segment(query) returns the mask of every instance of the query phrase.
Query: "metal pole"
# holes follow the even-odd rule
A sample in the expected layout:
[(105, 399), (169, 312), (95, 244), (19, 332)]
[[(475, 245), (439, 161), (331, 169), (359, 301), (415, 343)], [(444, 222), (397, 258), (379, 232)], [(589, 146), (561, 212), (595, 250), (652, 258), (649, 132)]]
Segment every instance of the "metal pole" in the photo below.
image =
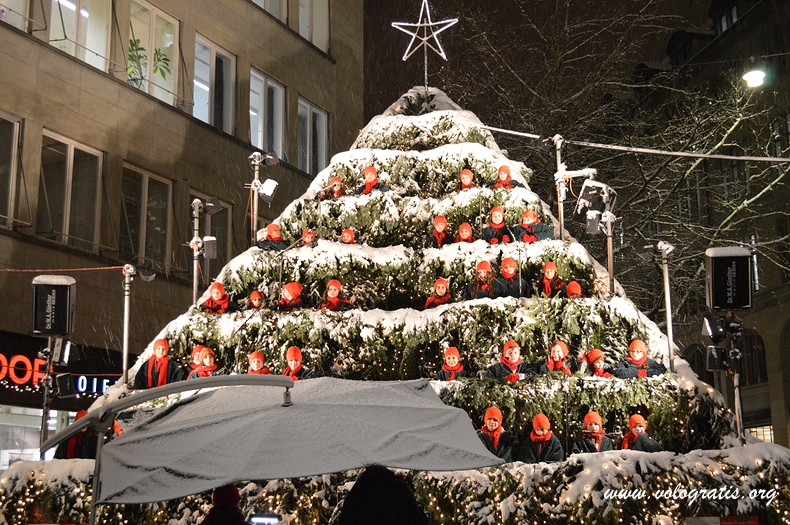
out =
[(52, 364), (52, 355), (53, 337), (49, 336), (48, 339), (48, 343), (46, 351), (46, 367), (45, 374), (41, 381), (43, 398), (41, 423), (40, 432), (40, 445), (47, 441), (48, 437), (48, 423), (50, 412), (50, 387), (51, 377), (50, 372)]
[(604, 214), (606, 231), (605, 231), (607, 239), (607, 261), (610, 295), (614, 296), (615, 292), (614, 275), (614, 271), (613, 264), (614, 266), (613, 249), (613, 218), (612, 214), (608, 212)]
[[(555, 181), (557, 190), (558, 209), (559, 231), (559, 239), (564, 240), (564, 202), (566, 191), (566, 185), (562, 177), (557, 178), (559, 179)], [(555, 146), (556, 162), (556, 168), (558, 176), (562, 170), (562, 162), (561, 153), (563, 138), (556, 134), (552, 140)]]
[(97, 502), (99, 496), (101, 484), (100, 473), (100, 469), (101, 461), (100, 461), (104, 438), (104, 433), (99, 433), (99, 428), (105, 428), (102, 426), (95, 429), (97, 436), (96, 452), (92, 487), (91, 509), (89, 523), (91, 525), (95, 525), (96, 523), (98, 503)]
[(661, 251), (661, 261), (663, 273), (663, 281), (664, 287), (667, 333), (668, 352), (670, 368), (670, 372), (674, 373), (675, 371), (673, 351), (673, 334), (672, 317), (668, 263), (668, 254), (665, 249)]
[[(732, 374), (734, 390), (735, 417), (736, 421), (736, 429), (741, 447), (745, 444), (745, 440), (743, 428), (743, 420), (741, 400), (739, 378), (739, 372), (737, 371)], [(739, 367), (740, 363), (736, 363), (736, 371)]]
[(121, 385), (128, 385), (128, 380), (129, 343), (130, 311), (130, 300), (131, 284), (136, 271), (135, 267), (131, 265), (124, 265), (124, 281), (123, 285), (124, 301), (123, 326), (122, 368)]
[(254, 170), (254, 179), (251, 188), (253, 202), (251, 222), (251, 246), (255, 246), (257, 239), (259, 204), (259, 193), (261, 185), (260, 180), (260, 164), (262, 161), (262, 155), (258, 152), (251, 154), (251, 158)]
[(199, 199), (194, 199), (191, 205), (193, 222), (193, 238), (190, 244), (193, 250), (193, 292), (192, 303), (196, 305), (198, 297), (198, 285), (199, 259), (201, 252), (202, 244), (202, 240), (199, 235), (200, 231), (199, 216), (202, 203)]

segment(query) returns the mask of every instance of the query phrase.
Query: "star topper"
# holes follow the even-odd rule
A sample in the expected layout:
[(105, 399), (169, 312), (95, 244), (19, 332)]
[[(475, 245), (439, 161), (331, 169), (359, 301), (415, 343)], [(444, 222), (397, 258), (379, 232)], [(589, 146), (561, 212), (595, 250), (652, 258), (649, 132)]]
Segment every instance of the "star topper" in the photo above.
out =
[[(404, 62), (419, 49), (424, 48), (426, 67), (426, 78), (427, 76), (427, 49), (429, 48), (439, 55), (443, 59), (448, 60), (442, 46), (438, 39), (438, 34), (452, 26), (458, 22), (457, 18), (443, 20), (436, 22), (431, 21), (430, 9), (428, 4), (428, 0), (422, 0), (422, 3), (417, 23), (395, 22), (391, 23), (392, 27), (412, 36), (411, 40), (402, 58)], [(427, 22), (423, 20), (427, 18)], [(415, 44), (419, 39), (419, 43)]]

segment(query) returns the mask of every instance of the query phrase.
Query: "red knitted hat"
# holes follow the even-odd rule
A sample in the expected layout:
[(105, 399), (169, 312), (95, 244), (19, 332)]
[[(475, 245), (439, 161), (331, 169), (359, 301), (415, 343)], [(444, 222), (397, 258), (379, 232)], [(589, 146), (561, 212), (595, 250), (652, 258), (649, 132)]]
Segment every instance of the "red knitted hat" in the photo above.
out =
[(165, 351), (168, 352), (169, 350), (169, 345), (167, 339), (161, 338), (163, 339), (158, 339), (155, 341), (153, 346), (154, 350), (160, 345), (165, 347)]
[(554, 346), (558, 346), (562, 349), (563, 357), (567, 357), (569, 352), (568, 346), (565, 342), (558, 340), (552, 344), (550, 348), (553, 348)]
[(250, 300), (257, 299), (263, 299), (263, 296), (261, 292), (257, 290), (255, 290), (250, 294), (249, 298)]
[(520, 345), (514, 340), (508, 340), (504, 345), (503, 351), (503, 355), (512, 347), (516, 347), (520, 349)]
[(302, 361), (302, 356), (301, 352), (299, 348), (295, 346), (292, 346), (287, 349), (286, 354), (286, 361), (295, 360)]
[(550, 269), (555, 271), (556, 273), (557, 269), (556, 265), (554, 262), (548, 261), (549, 262), (545, 262), (542, 268), (542, 271), (546, 272), (545, 271)]
[(205, 357), (209, 355), (214, 356), (215, 356), (215, 352), (210, 348), (204, 346), (201, 350), (199, 356), (200, 361), (202, 362)]
[(494, 419), (498, 421), (501, 425), (503, 419), (501, 411), (498, 407), (489, 407), (486, 411), (484, 417), (484, 421), (490, 419)]
[(311, 234), (315, 236), (315, 232), (309, 228), (304, 228), (302, 233), (302, 237), (304, 237)]
[(474, 175), (472, 171), (469, 169), (463, 169), (459, 174), (459, 178), (460, 180), (461, 176), (465, 174), (470, 176), (472, 179), (473, 180), (474, 179)]
[(516, 262), (513, 258), (509, 257), (503, 259), (501, 263), (501, 267), (507, 266), (508, 264), (512, 265), (516, 267), (518, 266)]
[(511, 174), (511, 171), (509, 166), (505, 165), (501, 165), (503, 166), (500, 166), (497, 173), (499, 174), (497, 175), (504, 173), (508, 176), (512, 175)]
[(496, 206), (492, 208), (490, 213), (492, 214), (498, 212), (504, 215), (505, 213), (503, 206)]
[(589, 364), (593, 364), (597, 359), (604, 357), (604, 353), (599, 348), (594, 348), (586, 354), (586, 359)]
[(547, 416), (541, 413), (535, 416), (532, 423), (533, 429), (541, 428), (547, 430), (551, 429), (549, 420)]
[(437, 215), (439, 216), (436, 216), (433, 223), (434, 223), (434, 227), (435, 226), (440, 223), (443, 223), (446, 227), (447, 223), (447, 219), (442, 215)]
[(585, 415), (583, 423), (585, 429), (590, 422), (595, 422), (602, 427), (603, 425), (601, 416), (595, 411), (590, 411)]
[(350, 228), (347, 228), (342, 231), (342, 234), (350, 234), (352, 241), (354, 240), (355, 236), (354, 230)]
[(581, 285), (576, 281), (572, 281), (567, 284), (566, 291), (568, 297), (575, 295), (582, 295)]
[(638, 424), (642, 425), (646, 430), (647, 426), (647, 423), (645, 419), (642, 415), (638, 414), (634, 414), (629, 418), (629, 422), (628, 426), (629, 430)]
[(220, 283), (219, 282), (215, 282), (209, 287), (209, 292), (213, 291), (215, 289), (219, 290), (223, 296), (227, 294), (226, 293), (224, 286)]
[(191, 357), (194, 361), (195, 355), (199, 356), (199, 355), (203, 348), (206, 348), (202, 345), (199, 345), (199, 344), (194, 346), (192, 351), (191, 353)]
[(283, 286), (294, 298), (298, 297), (301, 293), (303, 288), (301, 284), (297, 282), (290, 282)]
[(236, 507), (240, 501), (240, 494), (238, 488), (234, 485), (226, 485), (214, 489), (212, 497), (212, 502), (214, 507)]
[(433, 290), (436, 291), (437, 286), (441, 284), (443, 284), (447, 290), (448, 288), (449, 290), (449, 284), (447, 280), (443, 278), (438, 278), (435, 282), (433, 286)]
[(482, 261), (478, 263), (476, 267), (476, 271), (480, 271), (485, 270), (483, 271), (491, 272), (491, 267), (489, 262), (485, 261)]
[(363, 173), (363, 177), (370, 173), (374, 174), (377, 178), (378, 174), (378, 173), (375, 167), (373, 166), (368, 166), (364, 169)]
[(636, 350), (636, 349), (640, 350), (644, 353), (647, 354), (647, 347), (645, 343), (645, 342), (640, 339), (635, 339), (630, 343), (629, 347), (629, 351)]
[(527, 209), (522, 215), (522, 222), (524, 222), (524, 219), (528, 218), (532, 219), (532, 222), (539, 222), (539, 218), (537, 212), (531, 209)]
[(265, 358), (261, 351), (254, 351), (248, 355), (248, 362), (250, 363), (255, 359), (259, 359), (263, 362), (265, 363)]
[(339, 290), (342, 289), (342, 284), (339, 280), (335, 279), (333, 279), (328, 282), (326, 287), (327, 289), (330, 287), (335, 287), (339, 289)]
[(273, 236), (275, 232), (276, 233), (280, 233), (281, 229), (279, 225), (274, 223), (271, 223), (267, 225), (266, 229), (269, 236)]
[(342, 185), (342, 180), (338, 177), (333, 177), (329, 179), (328, 183), (329, 185), (333, 185), (337, 183)]
[(468, 230), (470, 234), (472, 231), (472, 226), (468, 223), (465, 222), (460, 225), (458, 229), (459, 231), (460, 232), (464, 230)]
[(460, 359), (460, 354), (457, 348), (453, 346), (450, 347), (448, 347), (444, 352), (445, 357), (449, 355), (454, 355)]

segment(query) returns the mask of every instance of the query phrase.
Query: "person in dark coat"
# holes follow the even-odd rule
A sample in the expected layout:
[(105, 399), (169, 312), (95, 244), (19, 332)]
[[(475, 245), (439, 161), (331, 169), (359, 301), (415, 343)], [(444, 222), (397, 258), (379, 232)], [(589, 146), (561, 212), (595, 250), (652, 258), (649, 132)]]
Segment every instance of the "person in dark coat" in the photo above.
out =
[(471, 224), (466, 222), (461, 224), (458, 228), (458, 236), (455, 238), (454, 243), (466, 242), (469, 243), (474, 242), (473, 231)]
[(135, 376), (134, 385), (134, 389), (146, 389), (160, 386), (184, 380), (183, 372), (175, 360), (170, 360), (168, 356), (169, 350), (169, 346), (166, 339), (159, 339), (154, 342), (154, 351), (150, 358), (142, 365)]
[(467, 285), (463, 296), (464, 300), (468, 300), (484, 298), (495, 298), (500, 296), (500, 292), (499, 287), (494, 278), (490, 263), (486, 261), (480, 261), (476, 267), (476, 277), (472, 282)]
[(343, 502), (338, 525), (425, 525), (429, 524), (429, 518), (418, 503), (412, 490), (407, 481), (395, 475), (391, 470), (379, 465), (372, 465), (365, 468), (360, 474)]
[(205, 346), (199, 344), (194, 346), (191, 355), (190, 362), (185, 368), (183, 375), (186, 378), (197, 368), (201, 366), (200, 353)]
[(238, 506), (241, 498), (238, 488), (234, 485), (228, 485), (215, 488), (212, 495), (212, 501), (213, 505), (202, 522), (202, 525), (247, 525), (244, 516)]
[(262, 352), (258, 351), (254, 351), (248, 355), (248, 365), (247, 374), (256, 375), (271, 375), (272, 373), (269, 368), (265, 366), (265, 358)]
[(323, 302), (319, 304), (316, 308), (320, 310), (324, 309), (332, 311), (345, 311), (357, 308), (354, 304), (342, 297), (342, 284), (339, 280), (333, 279), (328, 282), (324, 295)]
[(282, 287), (280, 300), (275, 307), (276, 310), (288, 312), (306, 307), (306, 306), (301, 299), (301, 295), (303, 288), (301, 284), (297, 282), (289, 282)]
[(257, 247), (263, 250), (281, 251), (288, 247), (288, 243), (281, 237), (281, 229), (279, 225), (272, 223), (266, 226), (267, 233), (266, 237), (263, 241), (259, 241), (256, 243)]
[(573, 372), (571, 365), (568, 359), (569, 351), (567, 344), (563, 341), (557, 340), (550, 346), (548, 358), (539, 365), (538, 370), (538, 374), (547, 374), (558, 371), (570, 376)]
[(509, 243), (513, 241), (513, 236), (505, 221), (505, 214), (503, 206), (496, 206), (491, 209), (490, 215), (490, 219), (487, 226), (482, 230), (482, 238), (490, 244), (498, 244)]
[(553, 262), (549, 261), (544, 263), (542, 270), (542, 275), (536, 283), (536, 288), (539, 295), (548, 297), (563, 296), (565, 287), (562, 279), (558, 276), (556, 264)]
[(487, 377), (496, 379), (502, 382), (514, 383), (531, 377), (534, 373), (526, 362), (523, 361), (520, 354), (521, 348), (515, 340), (510, 340), (505, 343), (502, 355), (499, 362), (487, 368)]
[(646, 429), (648, 424), (642, 415), (638, 414), (633, 414), (629, 420), (629, 432), (625, 435), (621, 444), (621, 449), (625, 449), (637, 451), (650, 452), (660, 452), (662, 449), (659, 443), (648, 436)]
[[(60, 443), (56, 449), (54, 455), (54, 459), (95, 459), (96, 455), (97, 435), (93, 427), (87, 427), (67, 440)], [(87, 415), (87, 410), (82, 409), (76, 413), (75, 422), (81, 419)]]
[(312, 371), (303, 367), (302, 362), (303, 361), (301, 351), (297, 346), (290, 346), (286, 352), (286, 361), (288, 364), (282, 375), (290, 377), (295, 381), (312, 377)]
[(510, 167), (506, 165), (503, 165), (499, 167), (497, 174), (497, 180), (489, 185), (490, 188), (495, 189), (501, 188), (510, 190), (519, 187), (525, 187), (519, 182), (511, 180), (511, 172)]
[(473, 188), (475, 187), (474, 180), (474, 173), (469, 169), (463, 169), (459, 174), (460, 185), (457, 191), (461, 191)]
[(616, 377), (624, 379), (641, 378), (651, 377), (665, 373), (666, 369), (663, 364), (651, 359), (647, 355), (647, 346), (643, 340), (635, 339), (629, 344), (629, 356), (625, 361), (618, 363), (615, 367), (613, 372)]
[(531, 287), (528, 281), (520, 276), (518, 270), (518, 266), (515, 260), (510, 257), (503, 259), (500, 267), (502, 276), (495, 280), (498, 287), (498, 297), (523, 297), (528, 298), (532, 296)]
[(356, 188), (356, 195), (365, 195), (369, 194), (373, 191), (376, 190), (384, 192), (389, 191), (388, 187), (379, 181), (378, 177), (378, 173), (375, 167), (369, 166), (363, 170), (364, 184)]
[(584, 418), (584, 429), (581, 439), (577, 440), (574, 444), (572, 453), (592, 453), (613, 450), (613, 444), (610, 438), (606, 436), (603, 430), (603, 425), (601, 417), (596, 411), (590, 411)]
[(438, 215), (434, 220), (434, 230), (430, 236), (425, 240), (425, 248), (440, 248), (447, 244), (450, 244), (452, 239), (450, 235), (446, 230), (447, 226), (447, 219), (442, 215)]
[(502, 423), (503, 417), (500, 409), (496, 407), (489, 407), (486, 411), (484, 417), (484, 426), (477, 432), (478, 436), (488, 450), (493, 454), (507, 462), (513, 462), (512, 447), (512, 442), (508, 433), (502, 429)]
[(435, 282), (433, 288), (433, 293), (427, 300), (424, 309), (430, 309), (452, 301), (451, 295), (449, 292), (449, 284), (447, 280), (439, 277)]
[(586, 372), (589, 376), (606, 378), (608, 379), (614, 377), (610, 366), (605, 361), (605, 355), (601, 349), (593, 348), (584, 357), (586, 364), (587, 362)]
[(318, 194), (317, 198), (320, 200), (331, 199), (336, 199), (345, 195), (344, 188), (343, 190), (342, 180), (338, 177), (332, 177), (328, 182), (328, 186)]
[(541, 413), (535, 416), (532, 423), (533, 428), (529, 435), (529, 439), (521, 446), (519, 459), (525, 463), (552, 462), (562, 461), (565, 457), (560, 441), (553, 433), (551, 429), (549, 420), (547, 416)]
[(451, 381), (462, 377), (466, 377), (466, 372), (460, 361), (460, 354), (457, 348), (453, 346), (446, 348), (444, 355), (444, 362), (440, 370), (436, 373), (435, 378), (436, 380), (445, 381)]
[(514, 230), (515, 240), (520, 242), (531, 243), (542, 240), (554, 238), (554, 232), (553, 228), (541, 222), (537, 212), (528, 208), (522, 215), (521, 222)]
[(215, 360), (215, 352), (210, 348), (206, 347), (202, 347), (199, 356), (201, 365), (192, 371), (187, 378), (189, 380), (217, 375), (218, 371), (218, 366)]
[(231, 301), (222, 284), (218, 282), (214, 282), (209, 289), (210, 296), (200, 305), (200, 309), (206, 312), (220, 314), (231, 312), (236, 310), (236, 305)]

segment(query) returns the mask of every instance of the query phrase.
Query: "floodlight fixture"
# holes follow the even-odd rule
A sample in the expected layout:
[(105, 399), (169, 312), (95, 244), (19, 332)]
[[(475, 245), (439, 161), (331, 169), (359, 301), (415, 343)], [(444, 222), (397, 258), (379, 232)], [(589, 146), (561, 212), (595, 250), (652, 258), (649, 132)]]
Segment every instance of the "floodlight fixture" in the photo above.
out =
[(262, 183), (259, 190), (259, 194), (262, 199), (263, 200), (271, 205), (271, 203), (278, 188), (279, 183), (273, 179), (268, 179)]
[(764, 71), (758, 68), (754, 68), (746, 72), (741, 78), (746, 81), (748, 87), (753, 88), (758, 87), (763, 85), (765, 80), (766, 74)]

